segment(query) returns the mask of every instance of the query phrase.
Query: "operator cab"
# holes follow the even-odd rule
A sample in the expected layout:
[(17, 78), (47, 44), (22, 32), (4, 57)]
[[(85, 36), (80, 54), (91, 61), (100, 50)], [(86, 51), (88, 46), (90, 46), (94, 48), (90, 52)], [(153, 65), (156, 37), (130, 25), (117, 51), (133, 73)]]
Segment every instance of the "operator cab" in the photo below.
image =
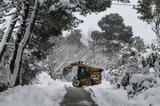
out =
[(78, 78), (81, 79), (88, 77), (90, 77), (89, 70), (84, 67), (80, 66), (78, 66), (77, 75)]

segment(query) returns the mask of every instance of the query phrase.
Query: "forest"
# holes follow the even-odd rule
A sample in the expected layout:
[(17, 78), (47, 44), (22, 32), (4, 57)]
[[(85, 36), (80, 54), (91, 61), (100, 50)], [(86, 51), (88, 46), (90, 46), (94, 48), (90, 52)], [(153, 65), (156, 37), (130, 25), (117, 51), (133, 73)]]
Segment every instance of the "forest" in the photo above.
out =
[[(133, 0), (0, 0), (0, 106), (26, 106), (30, 103), (30, 106), (159, 106), (160, 102), (158, 98), (160, 97), (160, 36), (160, 0), (137, 0), (136, 6), (129, 3)], [(81, 20), (76, 14), (86, 17), (87, 15), (96, 14), (106, 11), (116, 3), (122, 6), (130, 5), (137, 12), (138, 16), (137, 18), (150, 26), (156, 37), (150, 44), (146, 43), (141, 36), (135, 36), (132, 26), (127, 25), (123, 17), (117, 13), (110, 13), (104, 16), (98, 21), (97, 25), (101, 30), (90, 30), (85, 40), (83, 38), (83, 30), (76, 28), (85, 21)], [(63, 73), (65, 67), (76, 61), (82, 61), (86, 64), (103, 69), (102, 76), (102, 83), (99, 85), (79, 88), (84, 95), (90, 94), (93, 101), (95, 105), (90, 101), (85, 102), (87, 99), (80, 101), (80, 104), (69, 105), (65, 103), (65, 98), (71, 98), (64, 95), (70, 94), (68, 90), (71, 86), (71, 93), (76, 92), (80, 92), (70, 85), (73, 79), (73, 76), (76, 76), (76, 69), (74, 69), (67, 75)], [(30, 97), (25, 101), (28, 92)], [(69, 32), (65, 36), (64, 31)], [(115, 99), (117, 94), (119, 100)]]

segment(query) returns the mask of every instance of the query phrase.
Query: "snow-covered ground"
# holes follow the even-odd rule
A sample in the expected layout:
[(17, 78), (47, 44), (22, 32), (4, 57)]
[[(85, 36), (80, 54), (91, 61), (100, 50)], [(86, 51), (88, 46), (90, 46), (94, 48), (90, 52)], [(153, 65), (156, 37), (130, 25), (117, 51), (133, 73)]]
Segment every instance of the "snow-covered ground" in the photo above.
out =
[(91, 87), (87, 87), (86, 90), (88, 90), (90, 93), (91, 91), (92, 97), (96, 103), (100, 106), (160, 106), (160, 87), (154, 88), (149, 89), (145, 91), (133, 99), (128, 99), (127, 95), (127, 91), (123, 89), (115, 89), (110, 83), (106, 81), (102, 81), (102, 84), (93, 86)]
[(37, 78), (33, 81), (33, 85), (18, 86), (14, 88), (8, 90), (2, 93), (0, 93), (0, 106), (59, 106), (59, 104), (62, 100), (64, 95), (66, 94), (66, 87), (71, 86), (71, 83), (65, 82), (63, 82), (59, 80), (52, 80), (52, 78), (46, 73), (44, 72), (37, 76)]
[[(0, 93), (0, 106), (59, 106), (59, 103), (63, 100), (64, 96), (67, 92), (66, 93), (66, 88), (72, 86), (70, 82), (66, 82), (58, 80), (53, 80), (47, 73), (43, 72), (34, 80), (32, 85), (18, 86), (7, 90), (7, 91)], [(102, 81), (102, 84), (97, 85), (89, 87), (85, 87), (83, 88), (90, 92), (93, 99), (99, 106), (160, 106), (160, 88), (158, 87), (149, 89), (136, 97), (133, 99), (128, 100), (127, 94), (126, 90), (122, 89), (116, 89), (107, 81)]]

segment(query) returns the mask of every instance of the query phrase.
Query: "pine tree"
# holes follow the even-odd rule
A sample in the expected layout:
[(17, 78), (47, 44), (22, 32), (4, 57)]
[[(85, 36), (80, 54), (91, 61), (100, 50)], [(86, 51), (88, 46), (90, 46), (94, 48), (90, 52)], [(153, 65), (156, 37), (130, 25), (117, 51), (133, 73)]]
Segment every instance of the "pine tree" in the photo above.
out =
[(140, 19), (144, 21), (145, 21), (152, 26), (152, 30), (154, 31), (157, 36), (158, 40), (160, 39), (160, 1), (158, 0), (141, 0), (143, 1), (138, 1), (138, 7), (136, 8), (138, 13), (139, 13), (142, 15), (138, 17), (140, 18)]
[(130, 43), (131, 39), (131, 38), (133, 35), (132, 28), (129, 26), (125, 26), (125, 24), (123, 22), (123, 18), (118, 14), (110, 14), (108, 15), (107, 15), (101, 19), (98, 23), (99, 27), (102, 29), (103, 33), (102, 35), (105, 39), (110, 40), (120, 40), (126, 43)]

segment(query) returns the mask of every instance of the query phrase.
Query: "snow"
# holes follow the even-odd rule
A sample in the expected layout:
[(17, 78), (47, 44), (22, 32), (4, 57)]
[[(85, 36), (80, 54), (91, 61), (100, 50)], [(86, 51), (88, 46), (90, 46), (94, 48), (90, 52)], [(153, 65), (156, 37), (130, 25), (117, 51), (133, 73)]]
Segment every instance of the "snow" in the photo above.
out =
[[(59, 104), (63, 99), (63, 98), (66, 93), (66, 88), (72, 86), (70, 82), (66, 82), (59, 80), (54, 80), (45, 72), (43, 72), (37, 76), (35, 80), (33, 80), (32, 85), (18, 86), (7, 90), (7, 91), (0, 93), (0, 106), (59, 106)], [(123, 89), (116, 89), (107, 81), (103, 80), (101, 84), (93, 86), (88, 87), (84, 87), (84, 89), (90, 92), (93, 100), (100, 106), (150, 106), (151, 103), (152, 105), (153, 106), (159, 106), (160, 104), (160, 87), (151, 88), (145, 91), (133, 99), (128, 100), (127, 93), (127, 91)], [(84, 105), (88, 105), (90, 104), (86, 101), (81, 101), (80, 104)]]
[(141, 55), (145, 58), (145, 59), (149, 57), (151, 54), (155, 52), (156, 51), (154, 51), (151, 49), (146, 49), (146, 52)]
[[(59, 0), (57, 3), (55, 0), (55, 3), (49, 7), (49, 13), (51, 11), (55, 11), (59, 9), (57, 8), (65, 8), (65, 11), (68, 13), (72, 12), (70, 10), (70, 9), (75, 8), (77, 4), (77, 2), (74, 4), (69, 1), (71, 0)], [(43, 6), (47, 0), (39, 0), (40, 5)]]
[(75, 5), (70, 3), (70, 0), (60, 0), (60, 5), (61, 3), (62, 7), (74, 8), (75, 6)]
[(155, 73), (155, 69), (154, 68), (150, 68), (149, 71), (152, 75), (153, 74)]
[(90, 87), (85, 88), (90, 92), (91, 92), (93, 100), (97, 102), (96, 103), (100, 106), (144, 106), (146, 105), (142, 105), (141, 102), (137, 102), (134, 100), (128, 100), (127, 93), (124, 89), (114, 89), (111, 84), (107, 81), (102, 81), (102, 84)]
[(140, 100), (146, 103), (147, 104), (152, 104), (152, 106), (160, 106), (160, 98), (159, 100), (160, 96), (160, 87), (154, 87), (156, 88), (152, 88), (145, 91), (141, 94), (136, 97), (135, 100)]
[(40, 5), (43, 5), (46, 0), (39, 0)]
[(155, 80), (154, 74), (147, 75), (143, 74), (136, 74), (132, 75), (132, 76), (130, 80), (130, 83), (134, 84), (132, 83), (138, 83), (138, 85), (141, 85), (139, 84), (146, 80), (151, 81)]
[(49, 11), (55, 11), (56, 10), (55, 5), (53, 5), (51, 6)]
[(14, 88), (8, 89), (7, 91), (0, 93), (0, 106), (59, 106), (59, 103), (62, 101), (63, 97), (66, 93), (66, 87), (71, 86), (71, 83), (65, 82), (63, 82), (59, 80), (53, 80), (47, 73), (43, 72), (41, 74), (37, 76), (37, 78), (33, 81), (33, 85), (18, 86)]
[(84, 100), (85, 101), (82, 101), (78, 104), (82, 105), (85, 105), (90, 106), (91, 105), (88, 101)]
[(145, 91), (136, 97), (132, 99), (128, 99), (127, 95), (127, 91), (123, 89), (117, 89), (113, 88), (113, 86), (107, 81), (102, 81), (102, 84), (89, 87), (84, 88), (92, 94), (93, 95), (91, 95), (94, 101), (96, 101), (96, 103), (100, 106), (160, 106), (160, 87), (152, 88)]
[(136, 48), (132, 47), (131, 50), (134, 52), (138, 53), (138, 50)]
[[(7, 28), (12, 21), (11, 18), (12, 20), (13, 15), (9, 15), (7, 14), (16, 13), (17, 9), (16, 11), (16, 8), (12, 8), (9, 12), (5, 14), (6, 16), (2, 17), (1, 21), (2, 20), (6, 20), (4, 22), (0, 24), (0, 29), (5, 29), (4, 33), (5, 32), (6, 33), (7, 32)], [(7, 15), (8, 15), (9, 16), (7, 16)]]
[[(17, 18), (17, 14), (14, 14), (14, 15), (7, 17), (3, 18), (5, 19), (5, 22), (1, 24), (0, 25), (0, 29), (5, 29), (4, 32), (3, 38), (2, 39), (0, 43), (0, 54), (2, 54), (2, 52), (4, 48), (4, 47), (7, 42), (8, 37), (12, 35), (9, 33), (13, 31), (13, 27), (11, 27), (15, 25), (13, 24), (17, 24), (16, 23), (15, 19)], [(12, 12), (16, 12), (16, 9), (14, 8), (10, 11)]]

